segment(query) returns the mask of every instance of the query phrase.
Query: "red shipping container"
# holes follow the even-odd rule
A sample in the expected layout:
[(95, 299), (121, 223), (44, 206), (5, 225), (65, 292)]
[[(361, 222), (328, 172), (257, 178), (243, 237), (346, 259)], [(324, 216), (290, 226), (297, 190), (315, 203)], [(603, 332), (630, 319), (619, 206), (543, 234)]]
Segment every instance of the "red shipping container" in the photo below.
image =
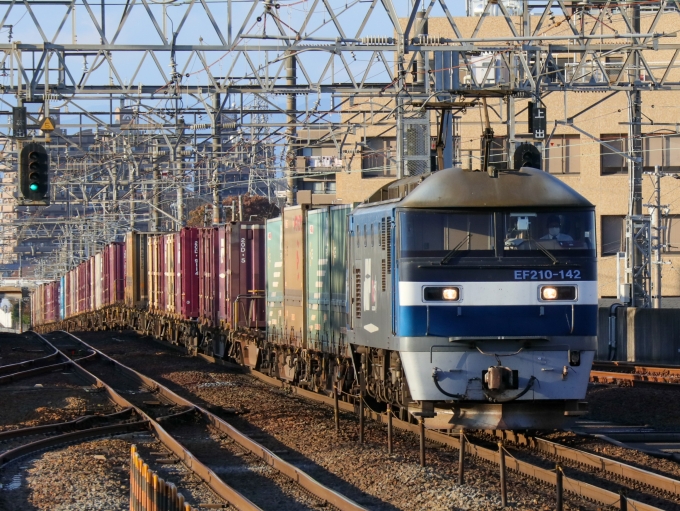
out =
[(217, 324), (219, 307), (217, 301), (218, 263), (218, 228), (201, 228), (199, 231), (199, 312), (200, 318), (209, 321), (214, 325)]
[[(233, 328), (242, 327), (265, 327), (265, 302), (264, 298), (265, 280), (265, 225), (251, 222), (234, 222), (219, 228), (219, 281), (218, 285), (219, 319), (225, 321)], [(237, 319), (233, 314), (238, 306)]]
[(110, 280), (109, 295), (109, 304), (118, 303), (124, 301), (125, 269), (125, 257), (126, 247), (124, 243), (112, 243), (109, 247), (109, 266), (111, 270), (112, 276)]
[(199, 258), (200, 234), (198, 228), (183, 228), (179, 233), (179, 243), (176, 243), (176, 257), (175, 262), (177, 273), (176, 295), (178, 302), (176, 310), (185, 318), (196, 318), (200, 315), (199, 296), (199, 276), (200, 272)]

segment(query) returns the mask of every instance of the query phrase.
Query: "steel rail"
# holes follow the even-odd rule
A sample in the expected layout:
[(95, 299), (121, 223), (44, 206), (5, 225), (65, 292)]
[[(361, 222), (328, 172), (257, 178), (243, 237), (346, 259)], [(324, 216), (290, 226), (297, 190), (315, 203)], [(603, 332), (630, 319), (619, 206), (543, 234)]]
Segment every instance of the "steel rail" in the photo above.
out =
[[(581, 497), (607, 505), (618, 502), (620, 498), (619, 494), (573, 478), (562, 476), (564, 490)], [(556, 476), (555, 471), (541, 468), (524, 461), (509, 457), (505, 457), (506, 468), (515, 472), (554, 486), (556, 485)], [(465, 447), (465, 453), (498, 465), (500, 461), (499, 452), (466, 442)], [(460, 450), (460, 442), (458, 438), (441, 433), (437, 431), (425, 429), (425, 438), (430, 441)], [(288, 386), (292, 393), (322, 403), (333, 406), (335, 401), (330, 397), (315, 393), (298, 387)], [(250, 368), (246, 368), (246, 372), (267, 383), (281, 388), (287, 385), (281, 381), (270, 377)], [(419, 435), (418, 425), (392, 418), (393, 427)], [(661, 511), (661, 509), (629, 498), (628, 503), (631, 509), (638, 511)], [(339, 407), (345, 411), (357, 413), (359, 407), (349, 402), (339, 401)], [(387, 415), (368, 410), (367, 415), (378, 422), (387, 423)], [(203, 358), (210, 359), (213, 357), (203, 355)]]
[[(115, 390), (71, 359), (68, 364), (85, 379), (106, 392), (110, 400), (123, 408), (131, 407), (149, 424), (151, 430), (159, 440), (165, 446), (191, 471), (208, 485), (216, 494), (239, 510), (246, 511), (262, 511), (261, 509), (226, 483), (185, 448), (158, 423), (139, 408), (135, 406), (119, 394)], [(40, 334), (33, 332), (56, 349), (58, 349)], [(101, 356), (99, 351), (93, 350), (93, 356)]]
[(34, 366), (37, 364), (41, 364), (49, 362), (57, 359), (60, 355), (58, 351), (55, 352), (46, 356), (28, 360), (21, 362), (10, 364), (0, 366), (0, 375), (13, 374), (11, 373), (17, 372), (23, 369)]
[(130, 415), (132, 411), (131, 407), (111, 414), (101, 415), (89, 415), (70, 421), (16, 429), (12, 430), (8, 430), (0, 432), (0, 441), (4, 441), (25, 436), (30, 436), (55, 432), (66, 432), (77, 429), (90, 422), (105, 422), (113, 420), (122, 420), (123, 415)]
[(258, 457), (267, 464), (299, 485), (318, 498), (336, 507), (341, 511), (365, 511), (366, 509), (345, 496), (315, 480), (307, 473), (281, 458), (268, 449), (241, 432), (214, 414), (180, 396), (154, 380), (126, 366), (89, 345), (72, 334), (64, 331), (58, 331), (72, 337), (94, 351), (101, 357), (113, 364), (122, 372), (131, 377), (138, 380), (148, 387), (156, 391), (164, 398), (178, 406), (191, 407), (205, 419), (207, 423), (228, 436), (241, 446)]
[[(72, 361), (60, 352), (59, 351), (60, 356), (63, 356), (67, 358), (64, 362), (30, 369), (11, 374), (0, 376), (0, 385), (10, 383), (14, 381), (39, 375), (54, 372), (65, 369), (72, 366)], [(96, 355), (94, 352), (77, 360), (85, 360)]]
[(619, 381), (623, 381), (646, 384), (676, 386), (680, 383), (680, 376), (671, 377), (662, 375), (642, 374), (625, 372), (607, 371), (591, 370), (590, 375), (590, 381), (597, 383), (616, 383)]
[(83, 441), (90, 438), (119, 434), (149, 429), (149, 422), (145, 420), (135, 422), (96, 427), (87, 429), (53, 436), (25, 444), (0, 454), (0, 467), (16, 459), (31, 453), (67, 443), (78, 441)]
[(657, 372), (662, 370), (668, 374), (680, 376), (680, 366), (676, 365), (662, 364), (640, 364), (635, 362), (615, 361), (595, 361), (592, 366), (596, 368), (624, 370), (632, 370), (635, 372)]
[(544, 453), (551, 455), (599, 470), (620, 478), (631, 480), (667, 493), (680, 496), (680, 480), (678, 480), (621, 462), (600, 456), (596, 454), (567, 446), (548, 440), (537, 437), (528, 436), (518, 433), (507, 431), (488, 430), (486, 433), (509, 441), (519, 445), (526, 445)]

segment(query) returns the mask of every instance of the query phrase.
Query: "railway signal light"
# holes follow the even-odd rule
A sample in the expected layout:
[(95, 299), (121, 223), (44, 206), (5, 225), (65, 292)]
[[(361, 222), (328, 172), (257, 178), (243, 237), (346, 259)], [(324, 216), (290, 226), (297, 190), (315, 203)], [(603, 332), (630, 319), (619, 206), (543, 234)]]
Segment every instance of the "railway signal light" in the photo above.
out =
[(49, 182), (49, 161), (47, 153), (43, 145), (32, 141), (31, 143), (25, 144), (21, 152), (19, 170), (19, 179), (21, 194), (26, 199), (34, 201), (39, 201), (44, 200), (48, 192)]

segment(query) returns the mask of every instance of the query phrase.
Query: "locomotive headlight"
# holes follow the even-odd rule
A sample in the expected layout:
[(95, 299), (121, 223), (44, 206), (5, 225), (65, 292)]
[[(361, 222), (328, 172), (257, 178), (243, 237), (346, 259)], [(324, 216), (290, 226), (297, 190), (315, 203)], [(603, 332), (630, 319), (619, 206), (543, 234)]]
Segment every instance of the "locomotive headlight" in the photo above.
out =
[(423, 288), (423, 300), (427, 302), (435, 301), (442, 302), (460, 301), (461, 297), (461, 291), (460, 287), (440, 287), (428, 286)]
[(539, 293), (540, 299), (543, 301), (575, 301), (577, 296), (576, 286), (541, 286)]
[(541, 288), (541, 298), (544, 300), (554, 300), (558, 297), (557, 289), (554, 287), (549, 286), (545, 286)]
[(445, 288), (442, 292), (442, 298), (445, 300), (454, 301), (458, 300), (459, 296), (459, 292), (457, 288)]

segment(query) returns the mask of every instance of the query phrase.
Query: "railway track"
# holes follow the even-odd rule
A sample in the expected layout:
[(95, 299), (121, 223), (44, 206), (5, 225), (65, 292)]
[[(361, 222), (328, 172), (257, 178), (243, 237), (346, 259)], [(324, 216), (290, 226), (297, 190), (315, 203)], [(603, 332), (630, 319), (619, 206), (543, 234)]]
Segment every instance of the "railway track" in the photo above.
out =
[(589, 452), (574, 448), (542, 438), (509, 431), (484, 431), (485, 438), (502, 439), (511, 451), (513, 456), (522, 457), (527, 455), (538, 462), (542, 460), (547, 464), (554, 465), (559, 462), (565, 472), (581, 480), (596, 480), (598, 485), (609, 486), (614, 492), (625, 492), (629, 497), (653, 504), (665, 510), (680, 510), (680, 480), (676, 479)]
[(667, 386), (680, 384), (680, 367), (668, 365), (650, 365), (622, 362), (614, 362), (598, 361), (593, 364), (590, 376), (590, 381), (598, 383), (626, 383), (632, 385), (660, 385)]
[[(565, 491), (592, 501), (609, 506), (622, 500), (618, 490), (626, 491), (632, 487), (638, 488), (637, 493), (630, 494), (624, 499), (630, 509), (640, 510), (669, 509), (668, 505), (675, 506), (675, 497), (680, 493), (680, 482), (639, 468), (555, 443), (548, 440), (517, 436), (516, 440), (532, 446), (545, 459), (528, 461), (517, 458), (506, 457), (505, 462), (509, 471), (555, 486), (557, 479), (553, 462), (559, 462), (568, 467), (562, 481)], [(274, 387), (282, 388), (294, 395), (330, 406), (335, 405), (332, 398), (291, 386), (256, 371), (248, 370), (254, 377)], [(490, 448), (480, 444), (466, 443), (465, 450), (467, 455), (498, 465), (500, 461), (498, 448)], [(460, 442), (458, 437), (426, 429), (425, 436), (427, 441), (459, 450)], [(417, 425), (393, 419), (391, 424), (395, 427), (418, 435), (419, 430)], [(366, 417), (381, 423), (387, 423), (387, 415), (366, 409)], [(356, 414), (358, 407), (353, 403), (340, 401), (339, 406), (342, 410)], [(205, 355), (200, 356), (212, 362), (221, 362)], [(506, 433), (505, 440), (511, 443), (510, 433)], [(551, 467), (546, 467), (546, 458), (550, 463)], [(599, 473), (598, 477), (593, 477), (593, 473)], [(575, 470), (579, 467), (586, 470)]]
[[(157, 382), (123, 365), (93, 348), (74, 336), (64, 332), (50, 334), (50, 340), (60, 351), (72, 349), (75, 342), (95, 355), (73, 363), (74, 370), (90, 376), (119, 406), (131, 407), (148, 423), (162, 443), (172, 451), (173, 461), (183, 462), (216, 493), (235, 508), (246, 510), (271, 509), (313, 509), (320, 506), (330, 505), (341, 510), (356, 510), (365, 509), (339, 493), (319, 483), (302, 470), (279, 458), (276, 454), (233, 427), (216, 415), (179, 396)], [(229, 479), (229, 486), (223, 479)]]
[[(655, 488), (658, 492), (653, 497), (667, 494), (680, 495), (680, 481), (644, 471), (628, 465), (564, 446), (543, 439), (533, 439), (534, 444), (538, 446), (536, 451), (554, 455), (557, 460), (578, 460), (577, 463), (596, 468), (613, 475), (618, 473), (621, 478), (643, 487)], [(621, 508), (627, 505), (629, 509), (640, 511), (662, 510), (667, 511), (668, 507), (661, 507), (634, 499), (622, 494), (585, 481), (580, 478), (565, 475), (562, 479), (564, 491), (607, 506), (623, 501)], [(557, 484), (556, 469), (539, 466), (545, 464), (527, 461), (514, 457), (505, 457), (504, 462), (508, 470), (553, 486)], [(465, 454), (498, 465), (502, 462), (499, 450), (465, 441)], [(460, 450), (460, 437), (425, 429), (425, 438), (430, 442)], [(294, 394), (333, 406), (333, 399), (296, 387), (291, 387), (290, 391)], [(393, 427), (419, 435), (418, 425), (392, 418)], [(367, 409), (365, 412), (368, 418), (384, 424), (388, 422), (388, 415)], [(274, 386), (286, 385), (257, 371), (249, 370), (253, 376)], [(339, 408), (356, 413), (356, 405), (340, 401)], [(498, 432), (502, 438), (504, 432)], [(639, 493), (645, 498), (649, 497)]]

